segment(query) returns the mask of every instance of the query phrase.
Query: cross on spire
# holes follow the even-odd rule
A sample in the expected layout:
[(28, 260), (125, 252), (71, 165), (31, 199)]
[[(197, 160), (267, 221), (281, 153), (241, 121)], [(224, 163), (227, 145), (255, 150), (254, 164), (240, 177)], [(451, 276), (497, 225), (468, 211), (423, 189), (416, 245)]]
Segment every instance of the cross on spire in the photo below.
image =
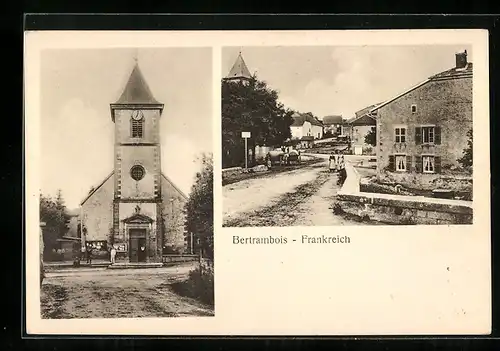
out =
[(134, 63), (137, 64), (138, 62), (138, 51), (137, 47), (134, 51), (133, 60), (134, 58)]

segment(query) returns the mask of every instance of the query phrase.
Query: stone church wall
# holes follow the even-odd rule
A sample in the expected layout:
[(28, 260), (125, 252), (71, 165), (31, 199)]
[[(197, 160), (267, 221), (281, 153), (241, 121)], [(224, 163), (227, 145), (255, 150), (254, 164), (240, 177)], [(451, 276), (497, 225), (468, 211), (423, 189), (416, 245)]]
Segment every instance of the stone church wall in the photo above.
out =
[(112, 229), (113, 217), (114, 180), (113, 175), (107, 179), (104, 184), (93, 193), (82, 206), (83, 212), (83, 226), (87, 229), (86, 240), (89, 241), (96, 241), (107, 240), (109, 234)]
[(186, 248), (184, 231), (185, 225), (185, 212), (184, 210), (187, 200), (182, 193), (177, 190), (167, 178), (162, 177), (162, 183), (163, 213), (166, 229), (164, 246), (169, 246), (182, 253), (189, 252), (189, 248)]

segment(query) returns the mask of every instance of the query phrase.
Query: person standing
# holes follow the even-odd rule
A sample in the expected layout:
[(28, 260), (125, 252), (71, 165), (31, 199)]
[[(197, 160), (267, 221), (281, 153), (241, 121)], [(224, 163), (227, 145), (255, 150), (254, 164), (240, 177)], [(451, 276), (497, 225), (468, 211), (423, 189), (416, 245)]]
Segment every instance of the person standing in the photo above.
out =
[(90, 264), (92, 263), (92, 247), (91, 245), (87, 245), (87, 263)]
[(116, 250), (114, 246), (112, 246), (110, 254), (111, 258), (111, 264), (114, 264), (115, 262), (116, 254)]
[(334, 172), (336, 169), (336, 157), (333, 151), (329, 157), (329, 170), (330, 172)]

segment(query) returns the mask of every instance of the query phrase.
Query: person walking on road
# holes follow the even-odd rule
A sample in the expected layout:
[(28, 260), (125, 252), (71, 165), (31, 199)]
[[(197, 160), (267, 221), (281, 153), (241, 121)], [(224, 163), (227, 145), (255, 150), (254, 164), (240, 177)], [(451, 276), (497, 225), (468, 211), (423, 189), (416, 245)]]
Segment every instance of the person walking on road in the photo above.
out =
[(344, 182), (347, 177), (347, 173), (345, 167), (345, 163), (344, 156), (343, 154), (339, 156), (339, 163), (338, 161), (339, 169), (339, 178), (338, 183), (339, 185), (343, 185)]
[(114, 264), (115, 262), (116, 254), (116, 250), (114, 246), (112, 246), (110, 254), (111, 260), (111, 264)]

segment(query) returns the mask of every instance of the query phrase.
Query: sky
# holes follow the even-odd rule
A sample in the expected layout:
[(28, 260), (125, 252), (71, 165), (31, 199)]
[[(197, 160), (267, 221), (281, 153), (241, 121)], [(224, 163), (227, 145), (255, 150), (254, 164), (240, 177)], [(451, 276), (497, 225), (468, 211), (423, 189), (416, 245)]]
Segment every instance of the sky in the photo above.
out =
[(279, 99), (286, 107), (303, 112), (311, 112), (320, 118), (329, 115), (341, 115), (345, 118), (353, 117), (355, 112), (373, 104), (388, 100), (433, 75), (451, 68), (455, 67), (455, 53), (467, 49), (468, 59), (472, 63), (472, 50), (469, 45), (455, 46), (386, 46), (288, 47), (234, 47), (222, 48), (222, 76), (228, 74), (240, 51), (251, 73), (256, 73), (258, 78), (267, 82), (269, 87), (279, 92)]
[(136, 56), (142, 72), (155, 98), (165, 105), (160, 124), (162, 164), (162, 170), (185, 194), (189, 194), (196, 172), (201, 168), (197, 157), (204, 153), (213, 153), (212, 136), (212, 54), (210, 48), (142, 48), (138, 50), (132, 49), (54, 49), (42, 51), (41, 70), (41, 190), (42, 194), (54, 196), (60, 188), (67, 206), (71, 209), (77, 208), (92, 186), (98, 186), (113, 169), (114, 124), (111, 119), (110, 107), (120, 96), (134, 66)]

